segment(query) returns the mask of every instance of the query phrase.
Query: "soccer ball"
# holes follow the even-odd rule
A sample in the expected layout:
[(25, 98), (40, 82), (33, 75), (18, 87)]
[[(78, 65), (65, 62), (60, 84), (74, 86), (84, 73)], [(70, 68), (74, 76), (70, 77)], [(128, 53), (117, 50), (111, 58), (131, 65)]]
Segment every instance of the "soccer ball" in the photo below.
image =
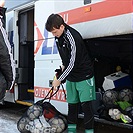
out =
[(122, 89), (119, 93), (119, 97), (120, 101), (123, 101), (132, 102), (133, 98), (133, 93), (130, 89), (126, 88)]
[[(46, 126), (46, 124), (45, 123), (43, 123), (44, 121), (41, 121), (40, 117), (38, 119), (35, 119), (32, 121), (29, 122), (29, 126), (30, 127), (29, 130), (30, 130), (30, 133), (51, 133), (51, 127), (50, 126)], [(46, 121), (45, 122), (46, 122)]]
[(131, 107), (128, 107), (124, 110), (127, 111), (132, 118), (133, 120), (133, 106), (129, 106)]
[(133, 106), (130, 106), (126, 108), (125, 111), (130, 112), (132, 109), (133, 111)]
[(18, 130), (22, 133), (29, 133), (29, 129), (28, 131), (29, 128), (28, 125), (30, 121), (28, 117), (23, 117), (18, 121), (17, 126)]
[(115, 103), (118, 99), (118, 93), (116, 91), (112, 90), (108, 90), (104, 92), (106, 93), (103, 94), (103, 100), (102, 98), (104, 105), (111, 105)]
[(47, 122), (50, 124), (51, 128), (55, 129), (55, 131), (56, 133), (60, 133), (64, 131), (65, 127), (65, 124), (62, 118), (58, 117), (54, 117), (52, 118)]
[(133, 118), (133, 107), (131, 111), (130, 112), (131, 117), (132, 115), (132, 120)]
[(111, 118), (115, 120), (119, 120), (121, 115), (121, 112), (117, 109), (111, 109), (113, 108), (109, 109), (109, 114)]
[(43, 109), (42, 107), (36, 104), (31, 106), (30, 106), (28, 110), (27, 111), (27, 115), (31, 121), (32, 120), (33, 120), (37, 118), (42, 115)]

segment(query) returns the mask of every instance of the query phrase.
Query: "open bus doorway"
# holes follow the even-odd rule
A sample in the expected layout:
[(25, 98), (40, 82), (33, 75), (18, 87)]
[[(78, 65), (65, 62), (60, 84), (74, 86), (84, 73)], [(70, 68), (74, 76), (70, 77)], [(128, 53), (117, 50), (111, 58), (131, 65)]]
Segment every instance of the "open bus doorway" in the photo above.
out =
[(16, 71), (17, 75), (16, 81), (18, 85), (18, 100), (22, 100), (33, 101), (34, 99), (34, 95), (28, 92), (29, 89), (34, 89), (34, 9), (32, 8), (24, 10), (20, 11), (19, 10), (18, 18), (17, 27), (18, 25), (19, 45), (18, 43), (19, 47), (18, 62), (18, 67)]

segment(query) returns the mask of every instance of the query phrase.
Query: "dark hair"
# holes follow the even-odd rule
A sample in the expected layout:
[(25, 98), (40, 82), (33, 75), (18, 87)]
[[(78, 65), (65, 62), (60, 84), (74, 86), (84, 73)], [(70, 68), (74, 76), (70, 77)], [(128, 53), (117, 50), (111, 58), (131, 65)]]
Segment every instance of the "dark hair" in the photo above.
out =
[(54, 29), (53, 28), (59, 29), (62, 24), (64, 25), (64, 21), (62, 17), (60, 15), (56, 14), (51, 14), (48, 18), (46, 23), (45, 26), (46, 30), (50, 32)]

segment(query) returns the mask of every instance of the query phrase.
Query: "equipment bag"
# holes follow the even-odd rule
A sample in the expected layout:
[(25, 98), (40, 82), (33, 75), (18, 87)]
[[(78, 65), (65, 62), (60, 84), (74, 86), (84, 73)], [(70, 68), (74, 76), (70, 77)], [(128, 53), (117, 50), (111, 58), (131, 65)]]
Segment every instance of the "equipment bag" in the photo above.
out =
[[(53, 86), (49, 91), (45, 98), (41, 100), (38, 101), (28, 108), (28, 109), (22, 116), (19, 120), (17, 124), (17, 126), (18, 130), (22, 133), (34, 133), (38, 132), (55, 133), (60, 133), (67, 129), (67, 121), (64, 115), (59, 112), (50, 102), (52, 96), (53, 96), (58, 92), (59, 88), (58, 86), (57, 90), (53, 93)], [(49, 99), (49, 102), (44, 101), (47, 99)]]

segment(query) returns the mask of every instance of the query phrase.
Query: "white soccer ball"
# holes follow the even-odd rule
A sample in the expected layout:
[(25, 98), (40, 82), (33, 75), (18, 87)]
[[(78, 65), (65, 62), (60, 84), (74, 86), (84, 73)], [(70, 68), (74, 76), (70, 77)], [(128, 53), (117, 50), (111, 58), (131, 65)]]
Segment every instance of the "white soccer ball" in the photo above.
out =
[(121, 112), (117, 109), (111, 109), (113, 108), (109, 109), (109, 114), (111, 118), (115, 120), (119, 120), (121, 115)]
[(31, 121), (32, 120), (39, 118), (38, 117), (42, 115), (43, 110), (41, 106), (35, 104), (35, 105), (30, 106), (28, 110), (27, 111), (27, 115)]
[(28, 117), (23, 117), (18, 121), (17, 126), (18, 130), (22, 133), (29, 133), (29, 129), (28, 131), (29, 127), (28, 125), (30, 121)]
[[(29, 131), (32, 133), (51, 133), (51, 128), (49, 124), (49, 122), (48, 124), (43, 115), (39, 117), (40, 118), (34, 119), (35, 120), (29, 122), (29, 128), (30, 126)], [(53, 131), (52, 133), (54, 133)]]
[(122, 89), (119, 93), (119, 97), (120, 101), (124, 101), (131, 102), (132, 104), (133, 96), (133, 91), (131, 89), (126, 88)]
[(60, 133), (64, 131), (65, 127), (65, 124), (62, 118), (56, 117), (52, 117), (54, 118), (51, 118), (48, 122), (53, 130), (54, 128), (55, 130), (56, 133)]
[(103, 95), (103, 99), (102, 99), (105, 106), (108, 105), (114, 105), (115, 103), (116, 101), (117, 103), (118, 97), (118, 93), (114, 90), (106, 90)]

